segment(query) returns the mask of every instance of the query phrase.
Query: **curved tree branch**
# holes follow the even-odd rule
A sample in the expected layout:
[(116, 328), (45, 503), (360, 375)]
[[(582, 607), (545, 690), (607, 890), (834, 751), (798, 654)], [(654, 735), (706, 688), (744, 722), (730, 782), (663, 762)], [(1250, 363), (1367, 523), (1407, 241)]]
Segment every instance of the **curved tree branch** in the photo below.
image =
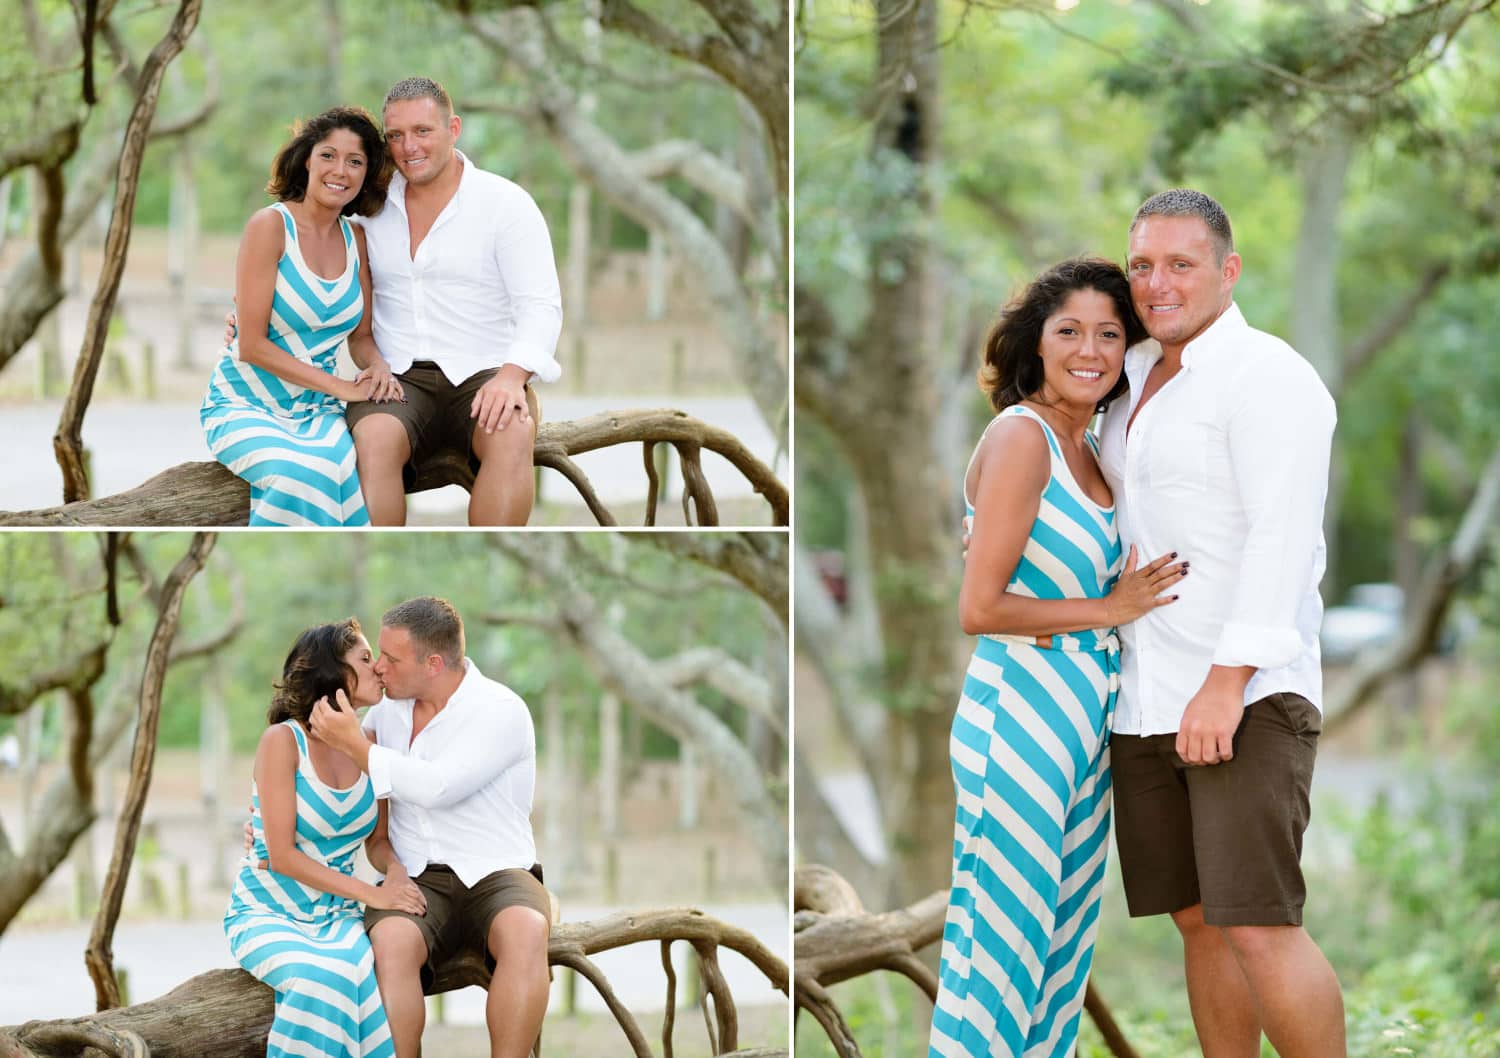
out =
[[(779, 333), (754, 303), (734, 261), (707, 224), (686, 205), (657, 184), (632, 173), (629, 155), (602, 129), (582, 112), (573, 89), (563, 80), (549, 57), (535, 11), (524, 8), (504, 11), (491, 20), (465, 17), (465, 25), (477, 38), (523, 73), (529, 83), (529, 120), (552, 138), (574, 169), (614, 205), (647, 228), (660, 233), (699, 274), (723, 324), (721, 330), (736, 352), (736, 363), (758, 409), (780, 438), (786, 433), (787, 372)], [(781, 228), (779, 216), (774, 226), (778, 234)]]
[(664, 677), (654, 662), (614, 626), (595, 597), (580, 583), (576, 574), (578, 541), (555, 534), (494, 534), (489, 537), (492, 546), (518, 558), (548, 585), (550, 604), (560, 618), (567, 637), (603, 683), (676, 738), (697, 746), (723, 779), (750, 832), (770, 880), (784, 885), (788, 863), (786, 841), (786, 800), (784, 790), (773, 791), (763, 771), (734, 728)]
[[(275, 1007), (272, 990), (242, 970), (212, 970), (184, 982), (168, 994), (148, 1002), (73, 1019), (0, 1027), (0, 1058), (14, 1054), (32, 1058), (76, 1058), (78, 1032), (132, 1034), (142, 1040), (154, 1058), (261, 1058)], [(759, 969), (774, 986), (785, 994), (790, 986), (787, 966), (749, 933), (689, 907), (615, 914), (598, 920), (555, 924), (549, 941), (549, 964), (566, 966), (587, 977), (597, 987), (629, 1038), (635, 1055), (651, 1058), (651, 1051), (633, 1016), (618, 1000), (606, 979), (588, 956), (630, 944), (685, 940), (692, 944), (719, 945), (738, 952)], [(439, 968), (430, 994), (473, 985), (487, 987), (490, 976), (478, 951), (469, 951)], [(786, 1058), (786, 1049), (774, 1048), (735, 1053), (773, 1058)], [(68, 1041), (65, 1047), (43, 1046), (43, 1041)]]
[(179, 54), (197, 23), (203, 0), (182, 0), (170, 28), (148, 57), (134, 107), (127, 123), (120, 158), (114, 206), (104, 251), (104, 265), (98, 282), (72, 384), (54, 438), (54, 447), (63, 477), (65, 502), (88, 498), (89, 482), (83, 459), (82, 426), (103, 352), (104, 340), (124, 268), (132, 227), (139, 172), (166, 67)]
[(1444, 620), (1459, 587), (1469, 579), (1490, 548), (1493, 528), (1500, 515), (1500, 445), (1495, 446), (1452, 541), (1429, 563), (1410, 607), (1402, 632), (1394, 645), (1383, 645), (1358, 655), (1350, 672), (1327, 694), (1323, 730), (1328, 733), (1343, 727), (1372, 700), (1375, 690), (1389, 678), (1411, 669), (1435, 650)]
[[(941, 939), (949, 893), (941, 889), (904, 908), (877, 914), (867, 913), (857, 893), (838, 873), (820, 865), (799, 866), (794, 879), (795, 999), (798, 1009), (808, 1008), (823, 1027), (838, 1054), (858, 1056), (858, 1046), (827, 989), (831, 985), (878, 970), (894, 971), (908, 977), (932, 1000), (936, 1001), (939, 980), (916, 953)], [(1090, 982), (1084, 1003), (1115, 1058), (1139, 1058), (1119, 1029), (1106, 1004)]]
[(198, 533), (165, 582), (157, 622), (147, 652), (141, 685), (135, 746), (132, 757), (130, 780), (115, 837), (114, 852), (85, 957), (95, 987), (98, 1010), (119, 1006), (121, 998), (113, 966), (112, 939), (133, 857), (145, 798), (150, 784), (155, 753), (162, 688), (186, 590), (193, 577), (201, 570), (217, 538), (212, 533)]
[(634, 534), (633, 538), (728, 575), (757, 595), (785, 628), (789, 620), (789, 597), (786, 537), (779, 534), (757, 533), (715, 534), (658, 532)]
[[(678, 411), (661, 409), (597, 414), (580, 420), (543, 423), (537, 432), (535, 463), (560, 470), (578, 489), (601, 524), (613, 524), (613, 518), (598, 500), (586, 478), (567, 457), (609, 446), (650, 440), (695, 444), (714, 452), (730, 462), (768, 503), (774, 524), (785, 525), (789, 518), (789, 496), (785, 485), (735, 435)], [(203, 462), (178, 465), (154, 476), (135, 489), (112, 496), (33, 511), (0, 512), (0, 526), (226, 526), (247, 524), (249, 509), (249, 486), (219, 463)], [(455, 452), (422, 487), (453, 484), (471, 487), (473, 479), (466, 456)]]

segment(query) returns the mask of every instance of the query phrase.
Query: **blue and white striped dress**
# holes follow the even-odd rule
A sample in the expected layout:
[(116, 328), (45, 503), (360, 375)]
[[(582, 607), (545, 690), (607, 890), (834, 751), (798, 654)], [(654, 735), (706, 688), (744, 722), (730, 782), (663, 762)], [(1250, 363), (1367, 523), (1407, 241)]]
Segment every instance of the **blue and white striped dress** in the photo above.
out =
[[(1118, 643), (1111, 628), (1052, 636), (1052, 647), (1041, 648), (1031, 636), (980, 635), (967, 671), (949, 742), (957, 799), (952, 890), (943, 933), (939, 993), (933, 1017), (928, 1058), (1062, 1058), (1073, 1054), (1094, 946), (1105, 870), (1110, 809), (1108, 729), (1118, 684)], [(1098, 598), (1108, 594), (1123, 564), (1113, 508), (1100, 508), (1075, 482), (1053, 432), (1036, 412), (1017, 404), (995, 417), (1024, 416), (1042, 425), (1051, 453), (1051, 475), (1008, 591), (1037, 599)], [(1097, 440), (1090, 434), (1087, 442), (1098, 457)]]
[[(369, 518), (360, 492), (353, 443), (344, 418), (344, 403), (333, 396), (293, 384), (239, 358), (238, 338), (225, 350), (213, 374), (199, 415), (213, 456), (251, 485), (251, 525), (368, 526)], [(358, 251), (350, 223), (341, 217), (347, 264), (341, 277), (323, 280), (306, 265), (300, 252), (293, 218), (285, 203), (275, 203), (285, 225), (285, 249), (279, 261), (267, 337), (281, 350), (333, 376), (338, 348), (364, 314)]]
[[(364, 929), (362, 908), (358, 901), (317, 890), (290, 877), (258, 866), (267, 856), (258, 792), (252, 783), (253, 847), (241, 867), (223, 923), (232, 953), (241, 966), (275, 990), (275, 1018), (269, 1032), (267, 1056), (326, 1056), (330, 1058), (391, 1058), (395, 1054), (377, 984), (372, 950)], [(306, 735), (295, 721), (288, 720), (298, 743), (295, 844), (302, 853), (336, 871), (352, 876), (356, 851), (376, 825), (377, 803), (368, 775), (361, 774), (355, 785), (341, 791), (319, 780), (307, 753)]]

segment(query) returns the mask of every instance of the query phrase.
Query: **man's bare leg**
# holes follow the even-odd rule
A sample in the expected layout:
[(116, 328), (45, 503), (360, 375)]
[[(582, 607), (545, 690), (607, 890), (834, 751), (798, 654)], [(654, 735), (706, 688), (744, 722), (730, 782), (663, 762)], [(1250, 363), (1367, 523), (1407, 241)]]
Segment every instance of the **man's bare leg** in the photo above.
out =
[(1204, 922), (1201, 904), (1171, 914), (1182, 936), (1189, 1006), (1204, 1058), (1258, 1058), (1260, 1051), (1261, 1025), (1255, 998), (1232, 948), (1221, 930)]
[(529, 907), (513, 906), (500, 911), (491, 922), (487, 937), (488, 949), (496, 964), (488, 992), (486, 1018), (491, 1044), (491, 1058), (528, 1058), (539, 1032), (545, 1013), (549, 993), (548, 960), (549, 923), (539, 912)]
[(352, 431), (362, 494), (373, 526), (401, 526), (405, 525), (406, 505), (402, 469), (412, 453), (410, 443), (404, 425), (391, 414), (369, 414), (359, 420)]
[(1267, 1038), (1281, 1058), (1343, 1058), (1347, 1057), (1344, 1010), (1338, 978), (1320, 949), (1301, 926), (1284, 925), (1280, 926), (1234, 926), (1221, 928), (1255, 997)]
[(387, 917), (378, 921), (370, 932), (378, 985), (392, 1037), (396, 1058), (419, 1058), (421, 1037), (425, 1024), (425, 1002), (422, 989), (420, 971), (428, 956), (425, 940), (418, 926), (406, 919)]
[(475, 526), (524, 526), (529, 519), (534, 501), (535, 484), (533, 462), (533, 447), (535, 435), (535, 420), (523, 422), (513, 419), (506, 427), (487, 434), (481, 429), (474, 430), (472, 447), (481, 464), (471, 494), (468, 512), (469, 524)]

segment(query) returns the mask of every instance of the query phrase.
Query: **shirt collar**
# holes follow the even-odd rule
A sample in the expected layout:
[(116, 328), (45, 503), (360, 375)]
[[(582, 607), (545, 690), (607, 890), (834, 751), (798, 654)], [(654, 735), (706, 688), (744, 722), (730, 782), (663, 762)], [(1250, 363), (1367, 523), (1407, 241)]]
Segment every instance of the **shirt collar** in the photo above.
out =
[[(405, 201), (407, 186), (407, 181), (399, 169), (395, 169), (388, 185), (387, 202), (396, 204), (404, 214), (406, 212)], [(454, 194), (453, 201), (457, 201), (473, 167), (462, 151), (455, 147), (454, 152), (455, 158), (462, 162), (462, 166), (459, 185)]]
[[(484, 678), (470, 658), (464, 657), (463, 662), (465, 673), (459, 685), (455, 689), (444, 708), (438, 715), (446, 712), (448, 707), (457, 703), (473, 692)], [(392, 699), (387, 696), (384, 700), (399, 710), (409, 724), (413, 712), (415, 699)]]
[(1182, 353), (1183, 368), (1191, 369), (1195, 361), (1200, 361), (1204, 365), (1211, 363), (1217, 356), (1237, 342), (1242, 332), (1249, 328), (1237, 305), (1232, 300), (1225, 311), (1199, 335), (1188, 343)]

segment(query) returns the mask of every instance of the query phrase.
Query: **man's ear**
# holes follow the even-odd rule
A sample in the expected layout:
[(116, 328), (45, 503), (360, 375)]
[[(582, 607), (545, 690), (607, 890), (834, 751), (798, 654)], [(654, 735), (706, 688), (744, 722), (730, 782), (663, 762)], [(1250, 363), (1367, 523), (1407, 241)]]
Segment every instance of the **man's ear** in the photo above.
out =
[(1226, 290), (1232, 290), (1241, 274), (1242, 260), (1239, 254), (1231, 252), (1225, 259), (1222, 274)]

